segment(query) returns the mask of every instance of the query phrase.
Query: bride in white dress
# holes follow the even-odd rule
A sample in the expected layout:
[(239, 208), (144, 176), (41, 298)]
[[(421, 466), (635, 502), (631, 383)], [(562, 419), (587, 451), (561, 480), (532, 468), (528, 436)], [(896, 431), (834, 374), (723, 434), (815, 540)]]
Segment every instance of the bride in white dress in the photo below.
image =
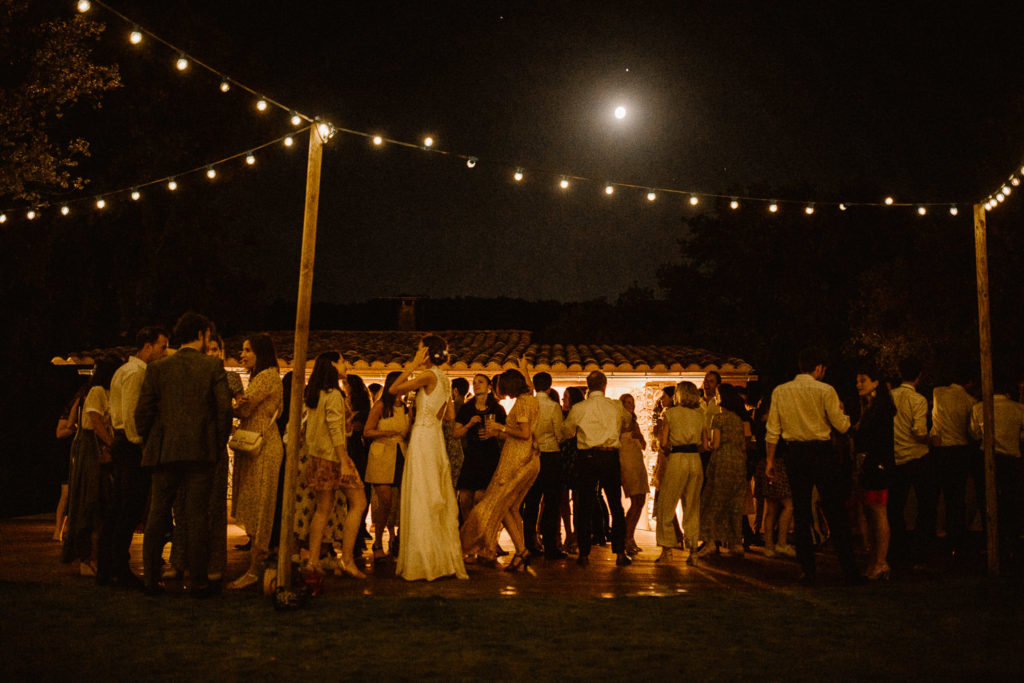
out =
[(437, 367), (447, 361), (447, 343), (435, 334), (424, 337), (413, 360), (391, 386), (388, 393), (400, 396), (416, 389), (416, 414), (409, 439), (401, 486), (399, 526), (401, 539), (395, 574), (407, 580), (430, 580), (452, 575), (462, 579), (469, 578), (464, 566), (458, 524), (458, 510), (442, 430), (442, 419), (453, 407), (450, 401), (451, 380)]

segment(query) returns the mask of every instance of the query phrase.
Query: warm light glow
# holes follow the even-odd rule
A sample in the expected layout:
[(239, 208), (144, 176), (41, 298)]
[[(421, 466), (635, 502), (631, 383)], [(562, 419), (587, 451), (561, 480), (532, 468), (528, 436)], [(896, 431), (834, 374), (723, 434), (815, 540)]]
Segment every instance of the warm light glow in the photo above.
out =
[(845, 203), (840, 203), (839, 205), (839, 209), (842, 211), (846, 211), (847, 209), (847, 207)]
[(130, 32), (130, 42), (136, 45), (142, 42), (143, 36), (142, 32), (136, 28)]
[(245, 158), (245, 161), (247, 165), (251, 165), (255, 164), (256, 160), (254, 154), (250, 153), (248, 153)]
[(36, 211), (32, 210), (29, 210), (26, 214), (27, 219), (30, 220), (34, 220), (36, 217)]
[(891, 205), (895, 202), (894, 201), (893, 197), (890, 196), (885, 198), (884, 203), (887, 205)]
[(291, 147), (294, 143), (294, 139), (290, 136), (288, 136), (284, 138), (283, 143), (286, 147)]
[(300, 116), (294, 111), (291, 113), (291, 117), (290, 121), (293, 126), (297, 126), (301, 124), (302, 120)]
[(806, 215), (811, 215), (814, 213), (815, 209), (813, 205), (809, 205), (804, 208)]
[(1020, 184), (1020, 180), (1017, 176), (1012, 176), (1010, 180), (1011, 184), (1015, 187), (1019, 186)]
[(739, 202), (736, 200), (731, 200), (729, 205), (731, 209), (735, 210), (739, 208)]
[(167, 184), (168, 189), (171, 191), (175, 191), (178, 189), (178, 185), (176, 181), (172, 178)]
[(229, 91), (231, 86), (228, 77), (223, 77), (219, 87), (221, 91), (225, 93)]
[(561, 189), (567, 189), (569, 186), (569, 180), (563, 177), (560, 181), (559, 185)]
[(434, 144), (434, 140), (433, 138), (428, 136), (424, 139), (423, 143), (424, 147), (428, 148), (433, 146)]
[(655, 201), (657, 196), (655, 192), (653, 190), (648, 192), (646, 196), (648, 201)]
[(105, 208), (106, 204), (105, 200), (102, 198), (98, 198), (95, 203), (97, 208), (101, 209)]
[(770, 212), (774, 213), (778, 211), (778, 205), (775, 203), (771, 203), (768, 208)]
[(699, 198), (695, 195), (691, 195), (689, 199), (689, 201), (690, 205), (695, 206), (699, 203)]
[(1001, 203), (1005, 200), (1005, 196), (1001, 193), (1000, 193), (996, 195), (996, 200), (1000, 203)]
[(1011, 188), (1007, 186), (1002, 186), (1001, 191), (1005, 196), (1009, 196), (1011, 193)]
[(61, 207), (61, 214), (65, 216), (67, 216), (70, 212), (70, 210), (69, 206), (65, 205)]
[(91, 2), (88, 0), (79, 0), (77, 3), (77, 10), (82, 13), (88, 12), (91, 8)]
[(332, 138), (334, 134), (334, 128), (330, 124), (322, 122), (318, 124), (317, 129), (320, 136), (323, 141), (326, 141)]
[(926, 215), (927, 211), (926, 207), (922, 206), (919, 206), (917, 210), (918, 215), (922, 216)]
[(212, 180), (216, 178), (217, 174), (217, 171), (212, 167), (211, 167), (207, 169), (206, 174), (207, 177)]
[(180, 55), (176, 62), (176, 68), (180, 71), (185, 71), (189, 66), (189, 62), (184, 55)]
[(522, 169), (517, 169), (514, 174), (513, 177), (516, 182), (520, 182), (523, 179), (524, 175)]
[(0, 214), (0, 224), (5, 223), (6, 223), (7, 219), (7, 218), (6, 214)]
[(610, 183), (605, 186), (604, 190), (605, 194), (610, 196), (610, 195), (614, 194), (615, 190), (614, 186)]
[(256, 104), (256, 109), (261, 112), (265, 111), (267, 109), (268, 105), (265, 99), (259, 99)]
[(614, 113), (615, 118), (620, 120), (625, 118), (627, 111), (625, 107), (620, 105), (615, 108)]
[(1024, 174), (1024, 166), (1022, 166), (1019, 173)]
[(950, 215), (955, 216), (958, 214), (958, 208), (955, 206), (951, 206), (949, 210)]
[(372, 141), (374, 145), (378, 146), (382, 145), (384, 139), (380, 136), (378, 135), (373, 137)]
[(466, 164), (468, 168), (473, 168), (476, 166), (477, 162), (477, 158), (475, 157), (471, 157), (467, 159)]
[(133, 190), (131, 193), (131, 198), (133, 201), (137, 201), (141, 198), (141, 194), (138, 190)]

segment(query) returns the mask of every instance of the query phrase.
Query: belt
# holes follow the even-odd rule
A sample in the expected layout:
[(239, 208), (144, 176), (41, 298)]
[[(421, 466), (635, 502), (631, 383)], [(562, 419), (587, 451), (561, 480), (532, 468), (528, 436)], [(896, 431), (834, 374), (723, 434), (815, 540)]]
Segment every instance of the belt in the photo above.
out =
[(591, 447), (593, 448), (579, 449), (582, 450), (588, 451), (609, 452), (618, 452), (619, 449), (616, 447)]
[(698, 453), (700, 450), (700, 446), (693, 444), (686, 444), (682, 445), (671, 446), (670, 453)]

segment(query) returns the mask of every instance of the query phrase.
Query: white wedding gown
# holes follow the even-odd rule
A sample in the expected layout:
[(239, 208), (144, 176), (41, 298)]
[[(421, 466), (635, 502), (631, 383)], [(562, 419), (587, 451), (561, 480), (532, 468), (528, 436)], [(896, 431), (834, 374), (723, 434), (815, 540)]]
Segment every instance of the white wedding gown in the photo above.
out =
[(396, 574), (407, 580), (430, 580), (452, 575), (462, 579), (468, 578), (463, 561), (458, 524), (458, 509), (440, 421), (437, 416), (450, 397), (450, 379), (436, 367), (430, 369), (438, 380), (430, 395), (423, 388), (416, 395), (416, 415), (409, 439), (402, 481), (400, 501), (400, 540)]

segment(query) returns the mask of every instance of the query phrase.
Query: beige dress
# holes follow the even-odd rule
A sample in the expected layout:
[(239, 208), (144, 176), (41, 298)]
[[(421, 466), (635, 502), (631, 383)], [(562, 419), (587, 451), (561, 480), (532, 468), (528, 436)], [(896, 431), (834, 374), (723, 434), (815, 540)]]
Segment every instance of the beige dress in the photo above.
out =
[(252, 539), (255, 551), (268, 551), (274, 517), (280, 468), (284, 455), (283, 444), (275, 420), (283, 405), (283, 385), (277, 368), (267, 368), (251, 379), (244, 394), (248, 401), (239, 411), (241, 421), (240, 428), (262, 433), (263, 441), (259, 451), (252, 453), (236, 453), (234, 461), (233, 497), (236, 521)]
[(647, 494), (649, 490), (648, 475), (640, 440), (631, 430), (621, 433), (619, 455), (622, 487), (625, 497), (631, 497), (635, 495)]
[[(505, 440), (497, 468), (482, 498), (472, 509), (460, 533), (464, 553), (477, 555), (489, 559), (494, 559), (498, 538), (502, 525), (502, 519), (507, 512), (513, 511), (517, 514), (525, 496), (535, 480), (540, 470), (539, 452), (535, 439), (526, 440), (509, 438)], [(506, 424), (527, 423), (531, 435), (538, 419), (539, 404), (535, 396), (525, 395), (519, 397), (508, 415)]]
[[(401, 481), (401, 470), (396, 468), (399, 448), (404, 453), (406, 449), (404, 436), (376, 437), (371, 443), (369, 448), (365, 480), (369, 484), (390, 484), (399, 485)], [(381, 417), (378, 422), (377, 429), (383, 431), (397, 431), (407, 435), (409, 428), (409, 417), (403, 407), (395, 407), (392, 417)]]

